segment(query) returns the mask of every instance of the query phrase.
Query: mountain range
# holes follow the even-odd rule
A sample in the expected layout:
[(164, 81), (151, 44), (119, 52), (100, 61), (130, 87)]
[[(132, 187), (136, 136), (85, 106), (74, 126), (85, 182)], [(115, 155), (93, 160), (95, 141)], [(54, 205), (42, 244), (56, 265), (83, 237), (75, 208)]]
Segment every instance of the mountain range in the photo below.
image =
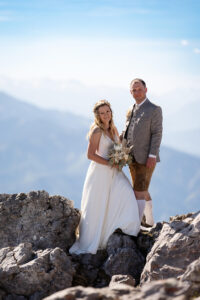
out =
[[(65, 196), (74, 201), (76, 207), (80, 208), (81, 194), (84, 180), (89, 162), (86, 157), (87, 145), (87, 141), (86, 137), (91, 121), (85, 117), (67, 112), (61, 112), (53, 110), (45, 110), (24, 102), (1, 92), (0, 95), (0, 127), (1, 131), (0, 148), (0, 193), (11, 193), (28, 192), (31, 190), (47, 190), (51, 195), (58, 194)], [(200, 158), (162, 145), (161, 150), (161, 162), (157, 166), (151, 184), (150, 190), (154, 203), (154, 212), (156, 220), (166, 220), (169, 216), (198, 210), (200, 197)], [(124, 169), (125, 173), (129, 176), (127, 168)]]

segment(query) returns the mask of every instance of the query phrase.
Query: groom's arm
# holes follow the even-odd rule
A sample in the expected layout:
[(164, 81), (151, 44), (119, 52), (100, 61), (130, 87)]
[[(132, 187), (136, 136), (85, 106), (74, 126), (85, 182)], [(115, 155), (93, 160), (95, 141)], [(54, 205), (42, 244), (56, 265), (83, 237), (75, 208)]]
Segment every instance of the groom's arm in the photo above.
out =
[(149, 153), (153, 155), (157, 156), (159, 151), (160, 146), (162, 137), (162, 128), (163, 130), (162, 123), (163, 120), (162, 115), (162, 111), (160, 107), (158, 105), (154, 111), (152, 118), (151, 125), (151, 140)]

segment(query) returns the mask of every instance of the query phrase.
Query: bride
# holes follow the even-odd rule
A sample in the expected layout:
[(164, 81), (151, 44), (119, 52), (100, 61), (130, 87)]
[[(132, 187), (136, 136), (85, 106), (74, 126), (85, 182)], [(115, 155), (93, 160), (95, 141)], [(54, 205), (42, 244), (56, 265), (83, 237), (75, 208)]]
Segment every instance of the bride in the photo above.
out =
[(79, 235), (76, 241), (68, 252), (77, 254), (86, 253), (96, 254), (97, 250), (105, 248), (109, 237), (118, 227), (125, 233), (136, 237), (140, 229), (140, 222), (138, 208), (135, 196), (131, 185), (128, 179), (123, 172), (118, 171), (118, 166), (111, 167), (108, 162), (108, 149), (115, 142), (119, 142), (119, 136), (116, 127), (114, 126), (111, 107), (109, 102), (105, 100), (101, 100), (95, 104), (93, 109), (95, 120), (89, 131), (88, 158), (92, 161), (88, 169), (83, 189), (81, 205), (81, 219), (79, 227)]

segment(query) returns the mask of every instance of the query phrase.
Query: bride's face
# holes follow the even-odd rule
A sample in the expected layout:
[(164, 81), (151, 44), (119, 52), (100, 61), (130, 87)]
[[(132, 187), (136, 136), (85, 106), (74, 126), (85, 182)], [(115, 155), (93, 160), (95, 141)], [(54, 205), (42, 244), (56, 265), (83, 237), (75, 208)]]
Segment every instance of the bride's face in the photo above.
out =
[(98, 114), (99, 112), (100, 119), (103, 124), (108, 124), (112, 117), (112, 114), (110, 109), (109, 106), (105, 105), (103, 106), (101, 106), (98, 110)]

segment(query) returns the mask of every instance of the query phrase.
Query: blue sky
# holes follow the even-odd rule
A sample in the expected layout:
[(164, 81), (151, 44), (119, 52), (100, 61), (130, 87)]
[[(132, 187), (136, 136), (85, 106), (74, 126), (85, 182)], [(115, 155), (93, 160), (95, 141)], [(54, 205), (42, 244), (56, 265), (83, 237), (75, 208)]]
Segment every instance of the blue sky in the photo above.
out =
[(92, 1), (40, 0), (9, 0), (5, 1), (0, 1), (0, 13), (1, 26), (0, 33), (4, 36), (13, 36), (27, 37), (31, 34), (35, 37), (48, 35), (87, 36), (111, 37), (148, 38), (177, 38), (182, 39), (185, 37), (192, 39), (199, 39), (200, 17), (199, 19), (200, 3), (198, 0), (182, 0), (156, 1), (146, 0), (138, 1), (130, 0)]
[(166, 1), (150, 0), (114, 0), (101, 1), (33, 0), (1, 0), (0, 5), (0, 47), (1, 51), (0, 62), (0, 89), (24, 100), (45, 107), (71, 111), (86, 115), (90, 113), (92, 105), (100, 98), (107, 98), (120, 113), (116, 113), (120, 119), (132, 101), (129, 94), (129, 82), (135, 77), (141, 77), (146, 80), (150, 95), (156, 102), (160, 101), (170, 113), (179, 107), (192, 99), (197, 100), (199, 93), (200, 71), (200, 0), (194, 0), (171, 0)]

